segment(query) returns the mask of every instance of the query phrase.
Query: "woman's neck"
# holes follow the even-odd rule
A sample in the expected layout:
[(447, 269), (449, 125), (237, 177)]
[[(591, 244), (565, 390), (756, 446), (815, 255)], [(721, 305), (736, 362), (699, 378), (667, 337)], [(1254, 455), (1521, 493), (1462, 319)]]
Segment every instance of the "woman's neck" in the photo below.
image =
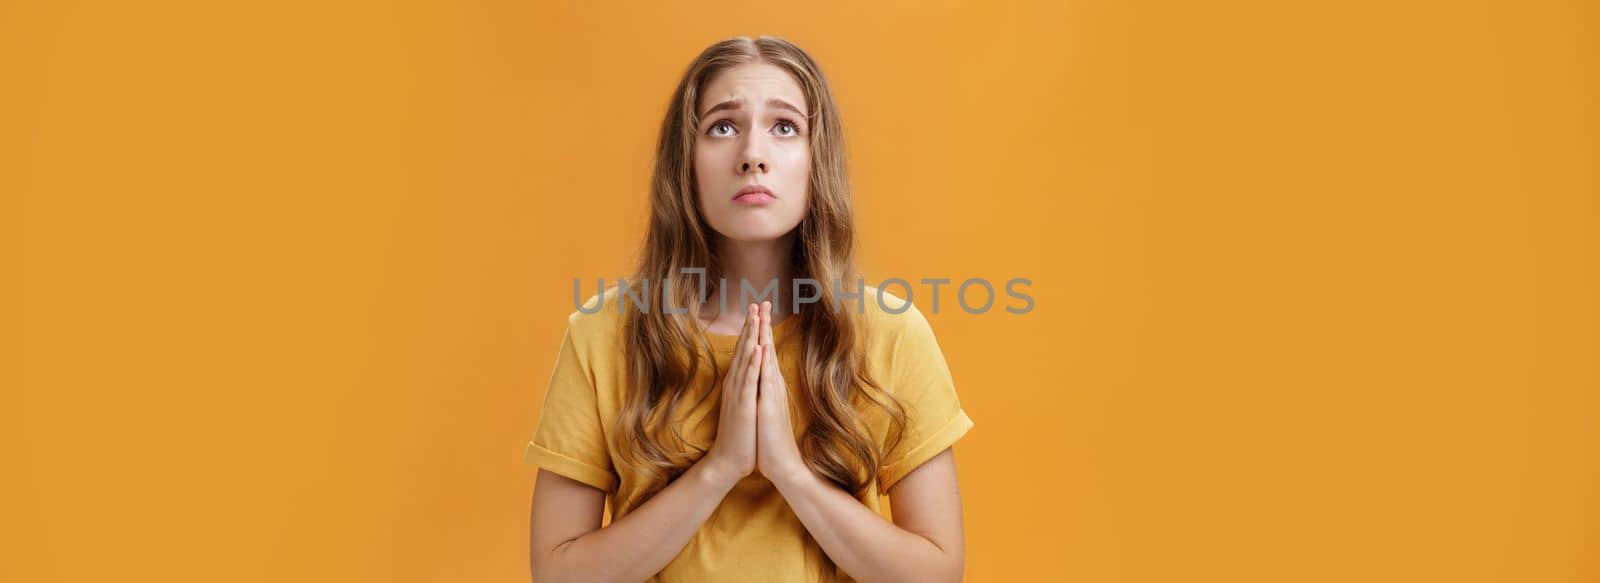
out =
[[(789, 315), (793, 273), (791, 263), (795, 236), (791, 233), (772, 241), (736, 241), (721, 239), (718, 243), (719, 266), (728, 287), (726, 291), (726, 310), (735, 315), (742, 315), (741, 292), (747, 283), (751, 291), (744, 299), (746, 303), (759, 303), (756, 298), (770, 289), (774, 292), (765, 299), (772, 302), (772, 317), (774, 324)], [(718, 313), (720, 297), (707, 297), (706, 311)]]

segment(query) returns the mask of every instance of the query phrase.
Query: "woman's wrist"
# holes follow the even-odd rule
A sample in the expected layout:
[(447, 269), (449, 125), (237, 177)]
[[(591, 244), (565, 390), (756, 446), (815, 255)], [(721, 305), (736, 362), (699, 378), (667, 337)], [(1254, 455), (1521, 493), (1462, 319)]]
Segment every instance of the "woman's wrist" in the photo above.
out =
[(702, 458), (691, 467), (688, 473), (692, 474), (695, 478), (725, 490), (730, 490), (741, 478), (711, 457), (707, 456)]
[(821, 477), (809, 468), (808, 464), (801, 463), (796, 466), (776, 471), (768, 478), (778, 489), (783, 489), (801, 486), (817, 481)]

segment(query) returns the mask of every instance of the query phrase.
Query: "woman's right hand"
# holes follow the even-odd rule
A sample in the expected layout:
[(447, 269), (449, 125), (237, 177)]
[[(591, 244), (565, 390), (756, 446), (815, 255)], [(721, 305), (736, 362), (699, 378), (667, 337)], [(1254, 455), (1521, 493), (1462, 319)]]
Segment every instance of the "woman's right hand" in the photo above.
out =
[(756, 420), (757, 392), (761, 358), (759, 319), (755, 304), (749, 304), (733, 355), (730, 359), (730, 370), (722, 388), (719, 422), (714, 442), (703, 459), (719, 479), (725, 480), (731, 485), (754, 471), (757, 466)]

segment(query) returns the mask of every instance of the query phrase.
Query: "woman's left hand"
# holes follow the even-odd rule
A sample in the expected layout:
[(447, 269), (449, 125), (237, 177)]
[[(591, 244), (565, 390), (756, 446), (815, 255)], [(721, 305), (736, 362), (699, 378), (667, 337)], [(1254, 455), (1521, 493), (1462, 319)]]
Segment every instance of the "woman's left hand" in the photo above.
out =
[(762, 475), (774, 483), (795, 478), (808, 470), (796, 443), (790, 412), (787, 386), (782, 376), (772, 334), (771, 302), (762, 302), (760, 312), (761, 367), (759, 377), (757, 413), (757, 466)]

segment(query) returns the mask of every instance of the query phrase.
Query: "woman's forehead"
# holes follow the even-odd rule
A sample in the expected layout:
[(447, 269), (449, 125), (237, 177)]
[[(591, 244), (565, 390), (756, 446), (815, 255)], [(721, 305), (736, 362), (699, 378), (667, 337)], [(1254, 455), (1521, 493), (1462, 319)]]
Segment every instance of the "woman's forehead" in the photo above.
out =
[(714, 107), (736, 109), (783, 107), (785, 102), (799, 110), (803, 116), (806, 112), (806, 103), (803, 92), (796, 80), (787, 72), (775, 65), (764, 63), (739, 65), (723, 71), (712, 78), (700, 96), (699, 110), (704, 114)]

